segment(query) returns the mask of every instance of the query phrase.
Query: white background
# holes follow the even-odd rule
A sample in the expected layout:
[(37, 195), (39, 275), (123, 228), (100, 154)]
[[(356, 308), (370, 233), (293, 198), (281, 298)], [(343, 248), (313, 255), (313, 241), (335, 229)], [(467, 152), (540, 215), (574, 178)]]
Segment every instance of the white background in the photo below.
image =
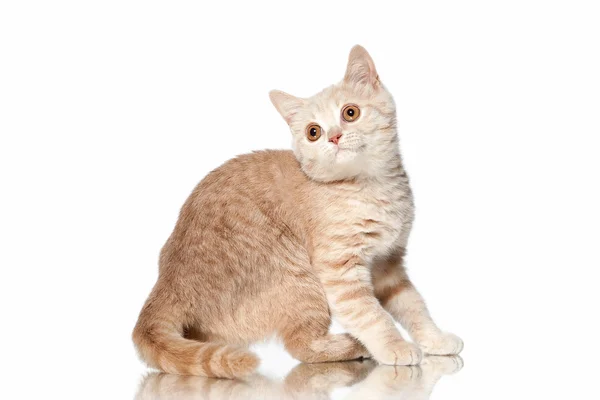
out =
[[(0, 282), (2, 398), (132, 398), (145, 369), (137, 358), (129, 337), (137, 315), (156, 278), (158, 253), (175, 223), (179, 208), (200, 178), (229, 158), (259, 148), (290, 148), (290, 133), (266, 95), (273, 88), (307, 97), (342, 78), (349, 49), (359, 42), (371, 53), (383, 82), (396, 97), (402, 151), (416, 197), (417, 219), (409, 247), (408, 268), (440, 325), (465, 339), (464, 370), (438, 384), (433, 399), (597, 398), (600, 353), (598, 276), (600, 227), (600, 13), (597, 1), (310, 2), (101, 1), (18, 1), (0, 2)], [(259, 346), (264, 374), (281, 377), (296, 363), (276, 344)]]

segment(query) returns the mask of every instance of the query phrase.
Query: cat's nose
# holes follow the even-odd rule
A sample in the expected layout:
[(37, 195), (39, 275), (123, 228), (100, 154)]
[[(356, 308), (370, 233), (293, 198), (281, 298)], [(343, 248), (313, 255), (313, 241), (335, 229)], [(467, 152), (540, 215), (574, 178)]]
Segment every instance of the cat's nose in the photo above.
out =
[(342, 136), (342, 134), (340, 130), (334, 130), (336, 131), (332, 131), (328, 134), (330, 135), (329, 140), (329, 142), (331, 142), (337, 145), (339, 141)]

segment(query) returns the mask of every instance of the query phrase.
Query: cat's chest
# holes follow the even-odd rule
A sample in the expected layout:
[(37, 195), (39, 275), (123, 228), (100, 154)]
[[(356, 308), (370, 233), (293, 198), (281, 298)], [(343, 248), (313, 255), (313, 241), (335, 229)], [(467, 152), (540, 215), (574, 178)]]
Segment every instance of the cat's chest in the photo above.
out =
[(333, 234), (333, 237), (346, 238), (348, 245), (368, 259), (388, 254), (394, 249), (404, 246), (412, 223), (413, 215), (413, 208), (412, 197), (408, 186), (394, 185), (375, 187), (363, 187), (359, 189), (347, 191), (333, 192), (323, 210), (322, 223), (323, 229)]

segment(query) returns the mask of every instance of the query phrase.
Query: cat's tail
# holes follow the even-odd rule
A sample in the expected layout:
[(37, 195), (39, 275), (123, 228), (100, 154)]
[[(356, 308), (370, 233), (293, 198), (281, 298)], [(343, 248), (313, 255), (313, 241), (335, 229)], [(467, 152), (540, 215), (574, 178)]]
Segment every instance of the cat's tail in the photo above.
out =
[(140, 357), (150, 366), (172, 374), (225, 378), (231, 379), (244, 377), (255, 371), (259, 363), (257, 356), (245, 348), (216, 343), (204, 342), (183, 338), (183, 326), (176, 322), (176, 318), (172, 315), (164, 314), (159, 318), (150, 310), (154, 307), (147, 303), (140, 315), (132, 336)]

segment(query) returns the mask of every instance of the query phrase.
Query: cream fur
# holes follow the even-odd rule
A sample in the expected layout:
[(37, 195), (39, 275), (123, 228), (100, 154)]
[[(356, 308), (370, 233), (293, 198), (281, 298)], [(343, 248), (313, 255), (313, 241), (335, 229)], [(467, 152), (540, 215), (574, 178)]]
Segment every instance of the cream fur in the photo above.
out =
[[(238, 157), (213, 172), (198, 185), (182, 209), (178, 223), (161, 254), (159, 279), (142, 312), (133, 335), (142, 358), (151, 365), (172, 373), (238, 378), (253, 371), (259, 360), (243, 346), (275, 333), (280, 336), (293, 356), (305, 362), (333, 361), (372, 356), (382, 364), (411, 365), (420, 363), (423, 350), (433, 354), (457, 354), (463, 347), (456, 336), (443, 334), (431, 319), (424, 302), (406, 275), (402, 261), (414, 215), (412, 195), (399, 151), (394, 101), (380, 81), (371, 57), (362, 47), (356, 46), (351, 51), (344, 80), (307, 99), (301, 99), (279, 91), (270, 92), (271, 100), (291, 128), (294, 152), (266, 151)], [(347, 122), (340, 115), (345, 104), (355, 104), (361, 109), (357, 121)], [(328, 332), (332, 312), (350, 334), (333, 336)], [(307, 140), (306, 126), (317, 123), (323, 133), (317, 141)], [(394, 324), (394, 319), (401, 322), (418, 343), (414, 344), (404, 340)], [(341, 134), (338, 145), (329, 141), (330, 137)]]

